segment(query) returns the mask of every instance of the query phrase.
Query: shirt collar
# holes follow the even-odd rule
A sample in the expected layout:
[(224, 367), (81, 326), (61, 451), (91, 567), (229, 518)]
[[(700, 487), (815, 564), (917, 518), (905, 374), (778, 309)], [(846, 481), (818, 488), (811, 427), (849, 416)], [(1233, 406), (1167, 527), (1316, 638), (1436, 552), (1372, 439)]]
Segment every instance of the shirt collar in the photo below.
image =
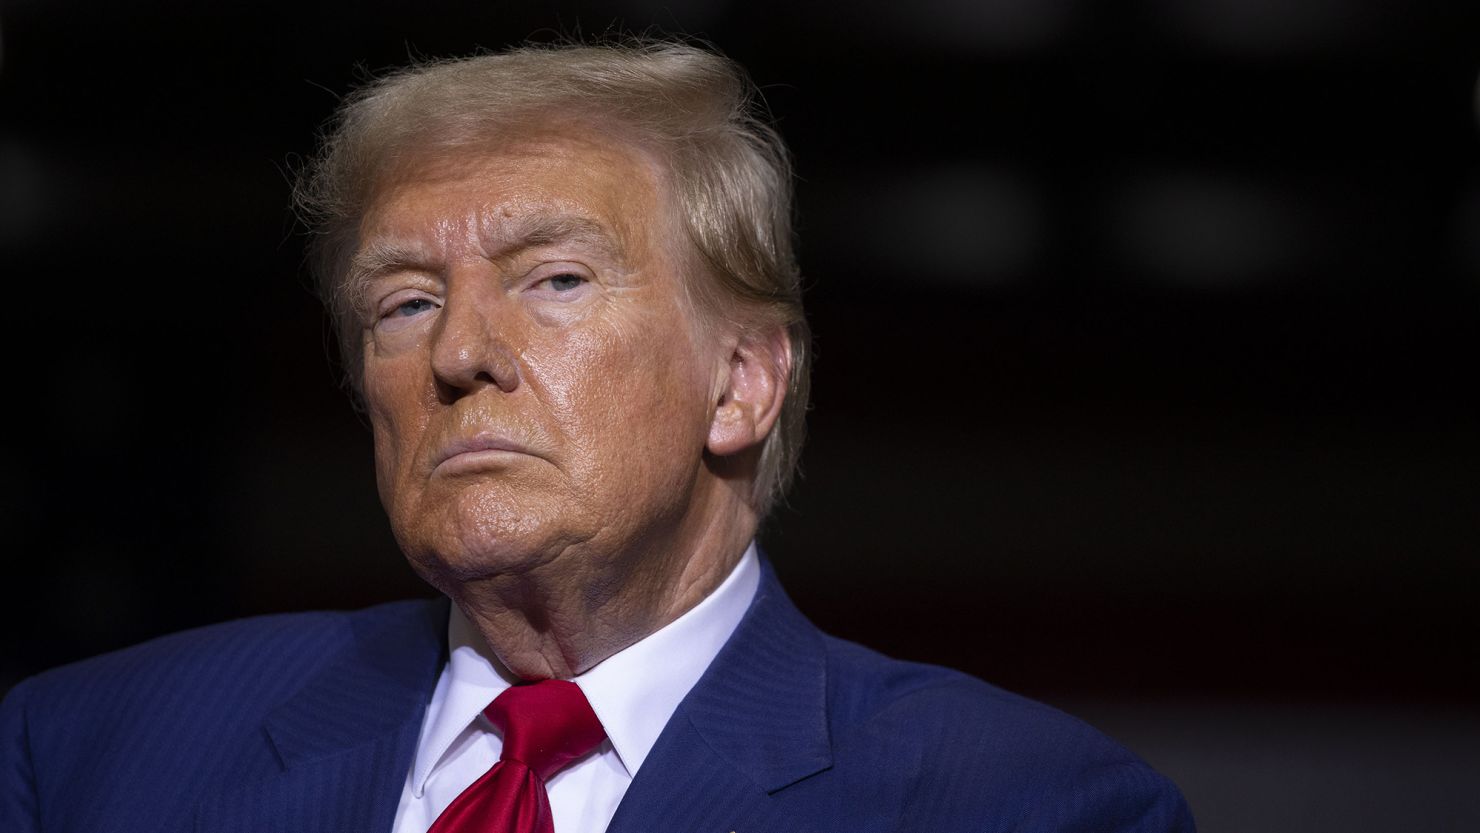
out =
[[(629, 777), (634, 777), (680, 702), (697, 682), (743, 618), (759, 585), (760, 571), (757, 549), (753, 541), (729, 575), (712, 593), (674, 621), (573, 678), (588, 699)], [(452, 604), (448, 627), (449, 660), (437, 683), (412, 769), (413, 791), (420, 797), (432, 772), (475, 724), (490, 728), (480, 712), (518, 678), (503, 667), (459, 608)]]
[(629, 775), (634, 777), (680, 702), (695, 685), (737, 627), (753, 599), (759, 583), (759, 559), (753, 542), (730, 574), (713, 593), (677, 619), (652, 634), (617, 653), (574, 678), (587, 697)]

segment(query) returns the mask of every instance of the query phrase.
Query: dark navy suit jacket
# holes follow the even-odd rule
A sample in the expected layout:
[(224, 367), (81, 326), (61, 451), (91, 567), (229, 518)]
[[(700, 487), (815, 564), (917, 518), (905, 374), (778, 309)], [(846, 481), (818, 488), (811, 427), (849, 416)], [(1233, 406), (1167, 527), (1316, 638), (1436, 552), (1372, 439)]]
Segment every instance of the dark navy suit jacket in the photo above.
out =
[[(250, 619), (183, 633), (38, 675), (14, 688), (0, 708), (0, 829), (8, 833), (129, 831), (231, 833), (389, 831), (429, 698), (445, 658), (446, 600), (390, 604), (354, 613), (314, 613)], [(767, 564), (757, 597), (736, 632), (670, 720), (616, 812), (612, 833), (708, 833), (928, 831), (1192, 831), (1190, 813), (1175, 787), (1127, 751), (1070, 717), (953, 671), (892, 660), (817, 631), (786, 598)]]

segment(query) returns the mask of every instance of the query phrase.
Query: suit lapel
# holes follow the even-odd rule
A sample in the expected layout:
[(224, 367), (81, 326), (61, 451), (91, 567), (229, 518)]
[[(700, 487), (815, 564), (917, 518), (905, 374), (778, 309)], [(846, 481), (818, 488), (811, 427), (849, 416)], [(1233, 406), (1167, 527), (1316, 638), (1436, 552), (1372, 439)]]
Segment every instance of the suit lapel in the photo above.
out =
[[(445, 656), (446, 599), (437, 602), (395, 607), (390, 615), (356, 619), (352, 644), (290, 700), (268, 715), (263, 728), (269, 745), (249, 751), (239, 770), (271, 773), (247, 778), (200, 808), (197, 828), (211, 833), (287, 831), (389, 831), (419, 733), (421, 720)], [(264, 766), (263, 755), (275, 756), (275, 766)]]
[(826, 704), (826, 667), (821, 635), (787, 599), (768, 562), (763, 559), (761, 584), (746, 616), (708, 670), (679, 706), (629, 788), (607, 833), (646, 833), (653, 830), (694, 831), (698, 833), (756, 833), (797, 830), (796, 821), (780, 814), (770, 794), (832, 766)]
[[(762, 576), (755, 600), (731, 639), (676, 710), (618, 808), (608, 833), (649, 833), (654, 830), (754, 833), (802, 829), (778, 809), (771, 794), (832, 766), (826, 702), (826, 667), (821, 635), (786, 598), (769, 563), (762, 559)], [(213, 833), (389, 831), (413, 753), (426, 705), (445, 657), (446, 600), (358, 622), (353, 643), (293, 698), (271, 713), (263, 726), (267, 743), (244, 754), (236, 769), (248, 774), (221, 795), (200, 805), (196, 829)]]

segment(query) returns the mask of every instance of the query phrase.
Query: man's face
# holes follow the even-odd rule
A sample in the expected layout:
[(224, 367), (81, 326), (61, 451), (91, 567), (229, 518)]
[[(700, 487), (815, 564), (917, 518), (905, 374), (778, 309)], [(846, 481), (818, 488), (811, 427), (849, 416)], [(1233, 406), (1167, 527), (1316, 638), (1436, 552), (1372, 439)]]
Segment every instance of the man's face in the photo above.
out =
[(364, 220), (353, 283), (364, 291), (364, 388), (374, 432), (379, 490), (399, 542), (421, 574), (446, 591), (456, 582), (564, 563), (597, 577), (604, 565), (584, 562), (656, 545), (690, 513), (725, 358), (687, 306), (677, 230), (656, 167), (639, 152), (578, 132), (541, 134), (427, 167), (383, 190)]

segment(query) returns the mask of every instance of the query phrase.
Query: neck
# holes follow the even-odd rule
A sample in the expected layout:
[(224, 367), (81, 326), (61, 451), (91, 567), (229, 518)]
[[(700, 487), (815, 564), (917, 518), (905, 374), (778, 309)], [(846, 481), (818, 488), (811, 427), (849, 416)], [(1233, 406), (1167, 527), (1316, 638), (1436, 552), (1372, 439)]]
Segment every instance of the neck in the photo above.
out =
[(682, 523), (674, 536), (652, 536), (617, 546), (572, 548), (527, 573), (490, 576), (452, 587), (450, 595), (502, 663), (514, 674), (526, 680), (569, 679), (672, 622), (712, 593), (732, 571), (755, 534), (756, 520), (753, 511), (738, 501), (728, 512), (708, 513), (702, 521)]

